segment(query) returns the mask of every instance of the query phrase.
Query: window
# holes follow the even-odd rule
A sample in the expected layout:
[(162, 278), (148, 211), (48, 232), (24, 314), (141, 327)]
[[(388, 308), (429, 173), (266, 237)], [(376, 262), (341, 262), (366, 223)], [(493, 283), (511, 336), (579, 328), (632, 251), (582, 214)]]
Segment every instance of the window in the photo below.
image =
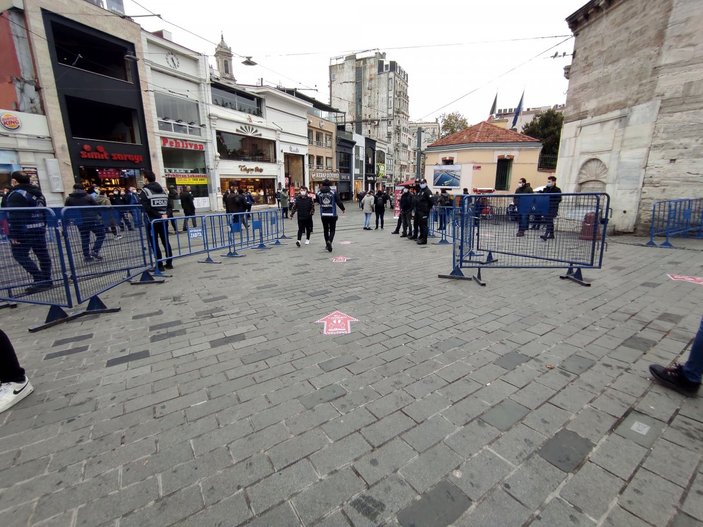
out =
[(308, 130), (308, 143), (309, 145), (313, 145), (314, 143), (313, 136), (313, 132), (312, 130)]
[(228, 60), (224, 60), (224, 73), (227, 75), (231, 74), (230, 73), (230, 69), (229, 62)]
[(323, 156), (316, 156), (316, 168), (321, 169), (325, 168), (324, 167), (323, 160)]
[(186, 99), (167, 95), (163, 93), (155, 92), (154, 96), (158, 120), (159, 130), (199, 136), (201, 135), (200, 119), (198, 105), (196, 102)]
[(338, 161), (338, 168), (342, 171), (349, 172), (351, 169), (351, 154), (343, 152), (339, 152), (337, 157)]
[(498, 159), (497, 164), (495, 186), (495, 190), (509, 190), (510, 177), (511, 173), (512, 163), (512, 159)]
[(216, 131), (217, 150), (222, 160), (228, 160), (266, 162), (272, 163), (276, 162), (275, 146), (275, 142), (270, 140), (257, 137), (244, 136), (227, 132)]
[(330, 170), (332, 170), (333, 163), (332, 162), (332, 157), (325, 157), (325, 169)]
[(226, 90), (213, 85), (211, 89), (212, 93), (213, 104), (226, 108), (258, 116), (262, 116), (262, 103), (261, 99), (252, 95), (236, 90)]
[(324, 145), (323, 140), (323, 136), (322, 132), (317, 131), (316, 133), (315, 131), (315, 145), (318, 146), (322, 146)]
[[(136, 121), (136, 112), (128, 108), (66, 96), (66, 102), (67, 112), (69, 119), (72, 137), (105, 141), (128, 143), (140, 143)], [(96, 116), (101, 116), (97, 120)]]
[(453, 165), (454, 163), (454, 158), (452, 157), (445, 157), (447, 158), (442, 158), (441, 163), (443, 165)]
[(313, 168), (314, 166), (314, 156), (312, 155), (308, 155), (308, 164), (309, 168)]
[(330, 134), (325, 134), (325, 147), (330, 148), (332, 147), (332, 135)]

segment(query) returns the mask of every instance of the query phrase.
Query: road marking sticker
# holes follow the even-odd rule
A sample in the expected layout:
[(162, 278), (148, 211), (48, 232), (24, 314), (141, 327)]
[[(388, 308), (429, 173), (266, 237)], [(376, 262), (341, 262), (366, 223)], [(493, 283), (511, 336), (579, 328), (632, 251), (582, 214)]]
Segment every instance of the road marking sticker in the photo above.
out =
[(317, 323), (324, 323), (323, 334), (328, 335), (334, 335), (349, 334), (351, 331), (351, 322), (358, 322), (358, 320), (350, 316), (339, 311), (335, 311), (315, 322)]
[(698, 277), (682, 275), (678, 275), (666, 274), (670, 279), (676, 281), (684, 281), (700, 285), (703, 285), (703, 277)]
[(348, 261), (350, 259), (345, 256), (336, 256), (332, 258), (331, 257), (331, 262), (336, 263), (344, 263)]

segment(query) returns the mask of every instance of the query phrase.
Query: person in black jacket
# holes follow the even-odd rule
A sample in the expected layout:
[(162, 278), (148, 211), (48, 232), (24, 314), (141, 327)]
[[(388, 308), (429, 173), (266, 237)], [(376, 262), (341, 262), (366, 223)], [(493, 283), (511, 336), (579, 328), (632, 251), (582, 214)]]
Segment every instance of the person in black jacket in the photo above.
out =
[[(95, 260), (101, 260), (104, 258), (99, 254), (106, 237), (105, 227), (101, 216), (96, 208), (81, 210), (77, 218), (76, 225), (80, 234), (81, 246), (85, 262), (91, 262)], [(73, 187), (74, 191), (65, 199), (65, 206), (68, 207), (78, 206), (83, 207), (96, 207), (95, 203), (83, 188), (81, 184), (75, 184)], [(91, 231), (95, 236), (95, 241), (90, 249)]]
[[(28, 211), (8, 212), (9, 228), (8, 236), (11, 244), (11, 250), (13, 257), (34, 280), (34, 284), (25, 290), (30, 294), (46, 290), (52, 288), (51, 279), (52, 263), (47, 246), (46, 237), (46, 219), (44, 211)], [(6, 197), (5, 207), (46, 207), (46, 200), (38, 187), (30, 183), (30, 176), (21, 170), (12, 173), (13, 188)], [(30, 256), (30, 251), (34, 253), (39, 265), (38, 267)]]
[(428, 230), (428, 218), (434, 203), (433, 197), (431, 192), (427, 187), (427, 183), (425, 179), (421, 179), (420, 182), (420, 189), (417, 195), (417, 200), (415, 208), (416, 212), (416, 219), (419, 231), (417, 243), (419, 245), (427, 244)]
[(194, 198), (190, 186), (186, 186), (184, 190), (181, 192), (180, 197), (181, 204), (185, 218), (184, 220), (183, 231), (187, 231), (187, 227), (189, 218), (191, 219), (193, 227), (197, 227), (195, 215), (195, 211)]
[[(152, 222), (156, 220), (168, 218), (168, 195), (157, 181), (154, 172), (150, 170), (144, 170), (144, 177), (147, 182), (142, 189), (139, 195), (140, 201), (147, 217), (151, 223), (147, 228), (147, 235), (150, 247), (155, 250), (159, 270), (169, 269), (173, 269), (172, 262), (172, 251), (168, 237), (168, 223), (163, 221)], [(152, 236), (152, 228), (154, 233), (163, 246), (166, 254), (165, 266), (162, 260), (162, 253), (157, 240), (154, 240)]]
[(239, 223), (241, 218), (242, 223), (247, 227), (246, 214), (241, 214), (247, 211), (247, 204), (245, 199), (237, 187), (231, 186), (229, 192), (225, 194), (224, 200), (226, 212), (233, 215), (231, 219), (231, 223)]
[[(170, 222), (173, 229), (176, 234), (178, 234), (177, 221), (174, 217), (175, 205), (175, 200), (179, 198), (175, 185), (170, 185), (168, 188), (167, 215), (168, 218), (172, 218)], [(168, 232), (168, 227), (166, 229)]]
[(379, 189), (376, 193), (374, 202), (375, 222), (375, 229), (377, 230), (379, 227), (379, 218), (380, 220), (380, 226), (382, 230), (384, 227), (384, 216), (386, 205), (390, 200), (388, 195), (385, 190)]
[(410, 186), (405, 186), (400, 199), (400, 219), (402, 226), (402, 233), (399, 237), (407, 237), (408, 235), (412, 235), (412, 220), (413, 196), (410, 191)]
[(320, 205), (321, 220), (323, 228), (323, 232), (327, 251), (332, 253), (332, 243), (335, 237), (337, 218), (337, 207), (339, 207), (344, 214), (345, 208), (337, 192), (332, 191), (329, 180), (325, 179), (322, 183), (317, 194), (317, 200)]
[(549, 176), (548, 181), (545, 188), (539, 192), (550, 194), (548, 212), (543, 218), (545, 225), (545, 234), (541, 235), (540, 238), (545, 241), (548, 239), (554, 239), (554, 219), (558, 214), (559, 205), (562, 199), (561, 196), (562, 191), (556, 184), (556, 176)]
[(291, 210), (291, 218), (298, 212), (298, 231), (296, 245), (300, 248), (303, 231), (306, 233), (306, 237), (305, 244), (309, 246), (310, 236), (313, 230), (314, 200), (308, 195), (307, 188), (308, 187), (302, 186), (293, 206)]

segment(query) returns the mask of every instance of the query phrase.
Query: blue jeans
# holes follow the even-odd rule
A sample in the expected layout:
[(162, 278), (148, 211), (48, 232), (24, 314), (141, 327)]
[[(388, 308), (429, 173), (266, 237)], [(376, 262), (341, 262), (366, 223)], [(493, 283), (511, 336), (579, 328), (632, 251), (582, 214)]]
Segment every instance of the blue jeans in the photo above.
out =
[(687, 379), (692, 382), (700, 383), (703, 375), (703, 317), (702, 319), (696, 335), (695, 336), (687, 362), (683, 366), (683, 371)]
[(370, 226), (371, 217), (371, 213), (364, 213), (364, 228), (369, 228)]

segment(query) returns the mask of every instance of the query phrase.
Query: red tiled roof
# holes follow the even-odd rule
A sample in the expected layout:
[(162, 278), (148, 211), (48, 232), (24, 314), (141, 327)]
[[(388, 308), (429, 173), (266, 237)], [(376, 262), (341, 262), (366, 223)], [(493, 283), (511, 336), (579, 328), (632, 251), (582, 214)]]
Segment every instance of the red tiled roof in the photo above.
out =
[(440, 139), (429, 145), (429, 147), (457, 145), (481, 143), (504, 143), (527, 142), (540, 142), (539, 140), (512, 130), (502, 128), (485, 121)]

